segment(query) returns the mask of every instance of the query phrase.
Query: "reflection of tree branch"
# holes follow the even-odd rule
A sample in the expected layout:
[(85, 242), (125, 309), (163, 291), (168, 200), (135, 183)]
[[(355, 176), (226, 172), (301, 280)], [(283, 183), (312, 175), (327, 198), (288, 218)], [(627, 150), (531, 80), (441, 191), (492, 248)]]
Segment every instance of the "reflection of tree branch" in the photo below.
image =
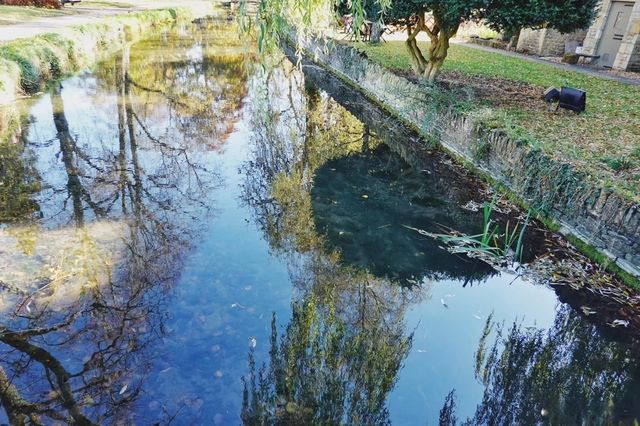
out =
[(136, 82), (127, 74), (125, 78), (129, 82), (134, 86), (139, 89), (149, 92), (156, 93), (160, 94), (167, 98), (171, 102), (184, 107), (190, 107), (187, 103), (179, 101), (167, 94), (161, 90), (146, 87)]
[(153, 142), (159, 145), (163, 148), (173, 151), (178, 152), (178, 154), (183, 156), (186, 162), (189, 169), (193, 170), (198, 186), (202, 184), (201, 180), (197, 172), (197, 169), (205, 170), (204, 168), (200, 167), (192, 162), (189, 158), (187, 151), (185, 148), (171, 146), (166, 143), (159, 140), (159, 139), (152, 136), (149, 131), (135, 112), (131, 111), (133, 116), (141, 127), (148, 138)]
[(67, 372), (63, 365), (47, 351), (42, 348), (32, 344), (20, 337), (19, 334), (10, 331), (6, 331), (0, 335), (0, 341), (30, 356), (30, 357), (44, 366), (46, 370), (54, 374), (56, 383), (62, 399), (63, 405), (69, 412), (75, 423), (79, 425), (92, 425), (94, 424), (83, 414), (75, 400), (69, 381), (71, 374)]
[(69, 420), (63, 416), (60, 416), (56, 413), (46, 409), (42, 405), (28, 402), (21, 397), (18, 391), (6, 374), (4, 369), (0, 366), (0, 405), (5, 408), (9, 423), (17, 425), (26, 424), (27, 420), (36, 426), (43, 425), (37, 414), (45, 413), (56, 420), (65, 421)]
[(21, 296), (27, 295), (27, 292), (17, 287), (10, 284), (3, 282), (5, 281), (0, 281), (0, 290), (5, 290), (15, 294)]
[(3, 327), (0, 327), (0, 340), (6, 335), (10, 334), (20, 338), (27, 338), (35, 336), (47, 334), (61, 329), (70, 325), (77, 317), (78, 313), (72, 315), (65, 321), (56, 325), (48, 327), (34, 328), (17, 331), (10, 331)]

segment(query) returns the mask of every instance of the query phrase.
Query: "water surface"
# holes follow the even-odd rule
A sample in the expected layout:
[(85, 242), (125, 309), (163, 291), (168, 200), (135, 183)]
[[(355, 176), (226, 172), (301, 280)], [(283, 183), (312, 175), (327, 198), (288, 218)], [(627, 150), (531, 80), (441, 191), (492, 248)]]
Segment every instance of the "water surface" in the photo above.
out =
[[(129, 45), (94, 69), (56, 85), (30, 104), (19, 145), (2, 148), (0, 255), (0, 384), (3, 390), (1, 421), (18, 421), (23, 415), (44, 423), (155, 424), (430, 424), (469, 420), (473, 424), (629, 424), (640, 417), (640, 367), (632, 346), (591, 323), (580, 305), (562, 303), (553, 289), (518, 271), (499, 271), (480, 260), (446, 251), (439, 242), (408, 228), (476, 234), (482, 227), (481, 213), (469, 208), (491, 200), (491, 191), (442, 154), (416, 148), (416, 136), (316, 67), (296, 68), (284, 55), (273, 55), (266, 67), (254, 67), (257, 60), (236, 40), (233, 29), (202, 23), (165, 32), (151, 39)], [(528, 237), (527, 262), (547, 247), (535, 236)], [(502, 218), (514, 224), (521, 212), (513, 211)]]

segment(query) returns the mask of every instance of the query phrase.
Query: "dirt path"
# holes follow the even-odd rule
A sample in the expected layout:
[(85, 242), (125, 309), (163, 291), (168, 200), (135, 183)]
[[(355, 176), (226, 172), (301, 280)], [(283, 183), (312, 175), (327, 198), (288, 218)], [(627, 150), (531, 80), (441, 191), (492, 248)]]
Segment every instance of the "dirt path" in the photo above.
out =
[(87, 24), (97, 22), (109, 16), (120, 15), (143, 10), (160, 9), (171, 7), (187, 7), (197, 10), (205, 10), (205, 8), (211, 8), (212, 1), (197, 0), (177, 1), (136, 1), (134, 6), (128, 7), (117, 7), (109, 8), (92, 6), (91, 2), (81, 3), (74, 6), (66, 6), (66, 8), (72, 9), (74, 13), (69, 15), (59, 16), (40, 17), (21, 23), (5, 25), (0, 25), (0, 43), (6, 42), (22, 38), (32, 37), (43, 33), (54, 32), (59, 29), (71, 26)]
[(605, 79), (633, 85), (640, 85), (640, 74), (638, 74), (638, 78), (631, 78), (614, 74), (606, 69), (594, 68), (586, 66), (565, 64), (566, 63), (560, 63), (539, 57), (488, 47), (470, 43), (463, 42), (456, 44), (461, 44), (469, 48), (492, 52), (507, 56), (521, 59), (526, 61), (548, 65), (560, 69), (577, 72), (583, 74), (599, 77)]

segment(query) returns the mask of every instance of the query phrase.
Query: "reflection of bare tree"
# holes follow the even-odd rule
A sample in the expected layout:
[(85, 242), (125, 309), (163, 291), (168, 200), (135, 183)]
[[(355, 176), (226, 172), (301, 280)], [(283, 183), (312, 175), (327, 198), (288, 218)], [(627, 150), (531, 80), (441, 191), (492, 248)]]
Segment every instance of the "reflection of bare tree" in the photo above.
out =
[[(636, 424), (640, 419), (640, 364), (633, 349), (622, 344), (605, 340), (596, 327), (586, 322), (566, 305), (559, 311), (554, 324), (548, 333), (538, 329), (524, 328), (516, 322), (508, 330), (488, 319), (476, 355), (476, 376), (485, 386), (483, 401), (478, 405), (474, 417), (464, 423), (494, 425), (515, 424)], [(455, 424), (455, 397), (450, 394), (442, 411), (450, 414), (444, 424)], [(496, 337), (492, 345), (488, 341), (495, 331)]]
[[(83, 186), (80, 176), (81, 172), (78, 167), (78, 163), (83, 159), (88, 161), (88, 156), (81, 150), (77, 147), (77, 142), (71, 135), (68, 122), (66, 118), (64, 104), (61, 95), (61, 86), (59, 85), (52, 90), (51, 97), (53, 112), (53, 119), (57, 133), (57, 138), (60, 144), (60, 151), (62, 159), (67, 176), (67, 185), (68, 197), (71, 198), (73, 207), (73, 215), (77, 226), (82, 226), (84, 222), (84, 212), (83, 201), (93, 210), (97, 217), (101, 217), (104, 213), (99, 205), (92, 201), (90, 193)], [(92, 167), (91, 161), (86, 162)]]
[[(139, 109), (137, 116), (143, 120), (146, 114), (165, 114), (189, 147), (198, 145), (209, 150), (221, 150), (226, 142), (240, 116), (240, 111), (247, 93), (245, 59), (245, 54), (234, 28), (211, 21), (201, 21), (198, 30), (185, 37), (177, 35), (152, 39), (138, 43), (127, 62), (126, 85), (142, 99), (160, 98), (166, 101), (158, 104), (162, 109), (151, 110), (151, 104)], [(106, 85), (114, 84), (108, 79), (104, 79)]]
[[(220, 180), (208, 162), (207, 153), (215, 141), (210, 132), (212, 128), (223, 129), (220, 138), (229, 132), (227, 118), (238, 114), (245, 87), (244, 73), (238, 73), (238, 60), (225, 64), (224, 57), (205, 72), (199, 57), (171, 63), (161, 68), (174, 78), (171, 84), (190, 88), (192, 98), (206, 99), (212, 92), (203, 93), (203, 75), (209, 88), (218, 85), (217, 96), (233, 93), (239, 94), (220, 115), (203, 116), (213, 105), (176, 106), (173, 97), (139, 88), (135, 83), (142, 76), (139, 51), (126, 47), (111, 64), (108, 77), (113, 83), (116, 139), (110, 139), (88, 133), (74, 134), (61, 89), (56, 87), (51, 94), (54, 122), (59, 143), (60, 168), (65, 178), (62, 188), (52, 187), (47, 193), (45, 216), (51, 225), (73, 225), (77, 230), (68, 232), (94, 250), (77, 247), (71, 275), (84, 280), (81, 291), (73, 298), (62, 298), (59, 294), (68, 284), (64, 277), (46, 277), (33, 291), (22, 294), (12, 313), (2, 314), (0, 330), (0, 401), (11, 423), (45, 424), (55, 421), (76, 424), (88, 424), (110, 422), (131, 423), (131, 407), (141, 394), (142, 386), (153, 362), (152, 348), (165, 331), (164, 322), (168, 292), (180, 266), (180, 260), (209, 211), (207, 199)], [(92, 235), (93, 223), (97, 218), (112, 226), (106, 228), (121, 233), (121, 247), (117, 253), (100, 250)], [(218, 73), (234, 77), (223, 81), (216, 81)], [(191, 138), (196, 133), (209, 136), (207, 140)], [(141, 79), (154, 88), (153, 79)], [(193, 46), (193, 41), (180, 48), (187, 50)], [(146, 69), (156, 69), (147, 61)]]

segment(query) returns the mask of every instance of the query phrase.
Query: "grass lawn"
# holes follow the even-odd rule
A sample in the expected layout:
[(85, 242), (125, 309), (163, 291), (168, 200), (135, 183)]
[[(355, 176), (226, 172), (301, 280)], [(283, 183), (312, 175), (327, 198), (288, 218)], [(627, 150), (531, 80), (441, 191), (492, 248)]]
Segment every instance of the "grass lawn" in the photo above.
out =
[[(440, 79), (449, 85), (471, 86), (478, 96), (472, 101), (474, 105), (491, 105), (495, 112), (487, 121), (488, 125), (504, 128), (512, 134), (539, 148), (552, 157), (570, 162), (576, 167), (635, 202), (640, 202), (640, 87), (603, 79), (503, 55), (460, 45), (451, 45)], [(544, 89), (551, 86), (560, 87), (564, 85), (587, 90), (587, 112), (579, 115), (568, 111), (552, 112), (540, 98)], [(358, 43), (354, 46), (365, 52), (369, 58), (398, 72), (406, 74), (410, 72), (410, 60), (402, 41), (391, 41), (378, 45)], [(421, 43), (421, 49), (427, 53), (427, 43)]]

